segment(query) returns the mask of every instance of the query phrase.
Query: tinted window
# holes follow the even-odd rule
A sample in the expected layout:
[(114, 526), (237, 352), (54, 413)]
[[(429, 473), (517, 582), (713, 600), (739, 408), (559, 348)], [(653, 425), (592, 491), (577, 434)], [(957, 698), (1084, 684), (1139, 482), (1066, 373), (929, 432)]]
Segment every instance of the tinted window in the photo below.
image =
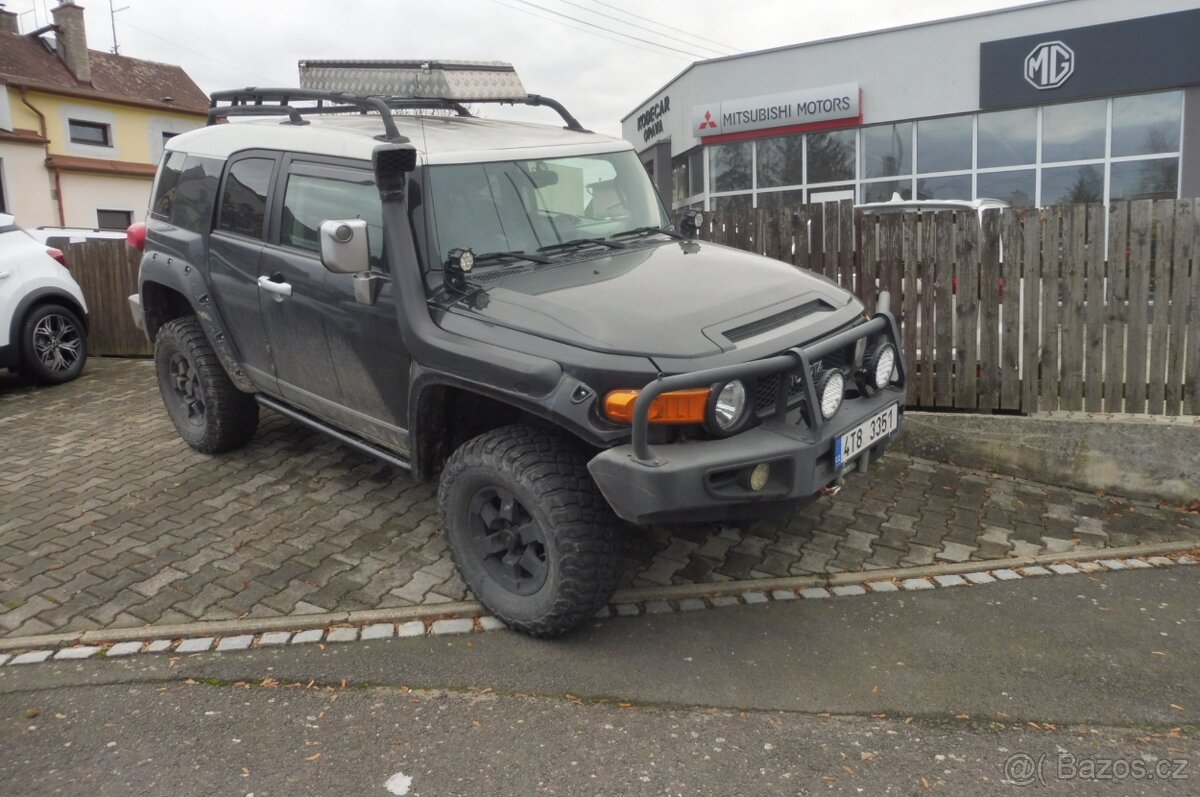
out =
[(1042, 169), (1041, 206), (1064, 204), (1096, 203), (1103, 201), (1103, 165), (1084, 165)]
[(911, 123), (865, 127), (862, 132), (863, 150), (862, 154), (863, 178), (872, 178), (912, 174), (911, 143)]
[(1112, 137), (1112, 156), (1124, 156), (1177, 152), (1180, 148), (1181, 110), (1181, 92), (1169, 92), (1168, 93), (1117, 98), (1113, 100)]
[(972, 119), (968, 116), (919, 121), (917, 128), (917, 170), (924, 173), (972, 169)]
[(1036, 140), (1037, 112), (1035, 108), (978, 114), (978, 166), (982, 168), (1031, 164), (1036, 161)]
[(997, 198), (1005, 201), (1014, 207), (1033, 207), (1035, 203), (1035, 170), (1021, 170), (978, 174), (977, 180), (977, 195), (981, 198)]
[(298, 174), (289, 175), (285, 193), (279, 242), (283, 245), (316, 253), (320, 251), (319, 230), (321, 223), (328, 220), (361, 219), (367, 222), (371, 266), (381, 269), (383, 244), (381, 201), (371, 175), (364, 173), (361, 178), (336, 179)]
[(1093, 101), (1046, 107), (1043, 112), (1043, 141), (1042, 162), (1092, 159), (1105, 157), (1106, 112), (1107, 104), (1105, 100)]
[(113, 230), (124, 231), (133, 223), (132, 212), (121, 210), (97, 209), (97, 228), (104, 230)]
[(803, 184), (803, 135), (765, 139), (757, 142), (757, 166), (758, 188)]
[(711, 191), (718, 192), (751, 189), (751, 165), (752, 155), (751, 142), (738, 142), (736, 143), (714, 145), (708, 148), (710, 156)]
[(972, 181), (970, 175), (959, 175), (947, 177), (923, 178), (917, 180), (917, 198), (922, 200), (933, 199), (944, 199), (967, 200), (971, 199), (971, 187)]
[(222, 195), (219, 225), (220, 229), (254, 238), (261, 238), (264, 230), (267, 191), (275, 161), (265, 158), (247, 158), (236, 162), (230, 167)]
[(194, 232), (201, 233), (208, 232), (212, 226), (213, 212), (219, 179), (223, 164), (222, 160), (189, 156), (184, 165), (174, 197), (169, 220), (175, 226)]
[(848, 130), (823, 133), (815, 133), (807, 135), (808, 183), (815, 183), (845, 180), (853, 180), (855, 176), (855, 146), (856, 130)]
[(1124, 199), (1176, 199), (1178, 192), (1178, 180), (1179, 162), (1177, 158), (1154, 159), (1113, 163), (1111, 169), (1110, 193), (1113, 200)]
[(171, 213), (175, 200), (179, 181), (186, 158), (185, 154), (181, 152), (172, 152), (167, 154), (160, 166), (150, 211), (152, 216), (166, 220), (170, 218)]

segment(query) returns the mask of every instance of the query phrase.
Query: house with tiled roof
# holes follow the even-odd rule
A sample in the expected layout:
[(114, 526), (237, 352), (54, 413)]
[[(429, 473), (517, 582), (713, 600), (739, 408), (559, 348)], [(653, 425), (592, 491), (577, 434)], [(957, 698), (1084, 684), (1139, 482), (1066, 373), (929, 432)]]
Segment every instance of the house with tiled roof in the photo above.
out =
[(88, 49), (82, 6), (64, 1), (52, 10), (53, 24), (22, 34), (16, 14), (0, 7), (0, 212), (13, 213), (26, 228), (45, 225), (121, 229), (144, 217), (157, 164), (167, 138), (205, 124), (208, 99), (181, 67)]

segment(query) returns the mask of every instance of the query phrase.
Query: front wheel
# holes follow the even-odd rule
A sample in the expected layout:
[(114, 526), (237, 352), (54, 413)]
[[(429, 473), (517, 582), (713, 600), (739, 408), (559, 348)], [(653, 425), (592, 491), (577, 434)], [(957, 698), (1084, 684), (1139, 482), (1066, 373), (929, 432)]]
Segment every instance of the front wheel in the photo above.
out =
[(23, 321), (20, 332), (21, 370), (36, 382), (44, 384), (58, 384), (77, 378), (84, 368), (87, 356), (87, 342), (84, 327), (77, 314), (67, 307), (57, 304), (47, 304), (35, 308)]
[(155, 337), (155, 365), (161, 395), (165, 406), (180, 436), (192, 447), (204, 453), (212, 454), (224, 452), (242, 445), (252, 438), (258, 423), (258, 404), (252, 396), (237, 389), (230, 380), (197, 320), (190, 316), (173, 320), (163, 325)]
[(610, 599), (617, 586), (622, 556), (622, 530), (586, 468), (586, 455), (575, 441), (559, 433), (520, 426), (508, 426), (488, 432), (465, 443), (449, 458), (439, 486), (439, 511), (449, 547), (462, 577), (477, 599), (513, 629), (538, 637), (558, 636), (589, 618)]

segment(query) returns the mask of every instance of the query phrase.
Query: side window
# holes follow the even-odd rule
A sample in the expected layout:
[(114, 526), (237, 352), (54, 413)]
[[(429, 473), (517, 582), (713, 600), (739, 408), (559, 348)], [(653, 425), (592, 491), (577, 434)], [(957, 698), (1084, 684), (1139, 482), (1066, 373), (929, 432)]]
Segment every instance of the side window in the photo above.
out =
[(360, 178), (348, 172), (344, 178), (339, 178), (293, 173), (288, 176), (283, 205), (280, 232), (280, 245), (319, 254), (319, 227), (323, 221), (334, 219), (361, 219), (367, 222), (371, 266), (381, 269), (383, 258), (382, 210), (378, 192), (370, 175), (364, 172)]
[(217, 159), (189, 156), (177, 151), (168, 153), (159, 170), (150, 211), (151, 216), (192, 232), (203, 233), (210, 229), (220, 172), (223, 162)]
[(184, 153), (176, 151), (167, 154), (159, 169), (150, 211), (151, 216), (165, 220), (170, 219), (178, 185), (186, 157)]
[(245, 158), (234, 163), (229, 169), (222, 194), (218, 227), (224, 231), (259, 239), (263, 236), (266, 211), (266, 196), (275, 161), (268, 158)]

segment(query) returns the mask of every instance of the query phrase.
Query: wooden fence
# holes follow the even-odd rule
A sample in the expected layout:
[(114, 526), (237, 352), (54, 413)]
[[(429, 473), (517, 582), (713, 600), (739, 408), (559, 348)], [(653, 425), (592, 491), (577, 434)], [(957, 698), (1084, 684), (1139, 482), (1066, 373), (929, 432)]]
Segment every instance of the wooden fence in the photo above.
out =
[(153, 349), (143, 333), (135, 327), (126, 297), (138, 292), (137, 277), (141, 254), (128, 246), (124, 240), (92, 240), (81, 243), (69, 243), (51, 238), (48, 244), (60, 248), (64, 252), (72, 274), (80, 286), (88, 306), (89, 316), (89, 354), (104, 356), (147, 356), (153, 354)]
[[(761, 208), (724, 217), (706, 214), (702, 238), (753, 251), (821, 273), (853, 291), (872, 309), (877, 288), (891, 291), (911, 375), (908, 399), (910, 407), (1023, 412), (1069, 410), (1200, 415), (1200, 200), (1145, 200), (1099, 205), (1063, 206), (1034, 211), (949, 212), (863, 216), (848, 202), (787, 208)], [(62, 246), (90, 306), (92, 354), (144, 357), (153, 350), (133, 324), (125, 297), (135, 292), (139, 256), (122, 241), (93, 241)]]
[(858, 294), (871, 310), (878, 288), (891, 291), (910, 368), (909, 407), (1022, 412), (1069, 410), (1162, 414), (1200, 414), (1200, 258), (1196, 254), (1200, 229), (1200, 200), (1141, 200), (1100, 205), (1061, 206), (1040, 210), (864, 215), (847, 202), (786, 208), (761, 208), (724, 216), (706, 214), (702, 238), (757, 252), (821, 273)]

